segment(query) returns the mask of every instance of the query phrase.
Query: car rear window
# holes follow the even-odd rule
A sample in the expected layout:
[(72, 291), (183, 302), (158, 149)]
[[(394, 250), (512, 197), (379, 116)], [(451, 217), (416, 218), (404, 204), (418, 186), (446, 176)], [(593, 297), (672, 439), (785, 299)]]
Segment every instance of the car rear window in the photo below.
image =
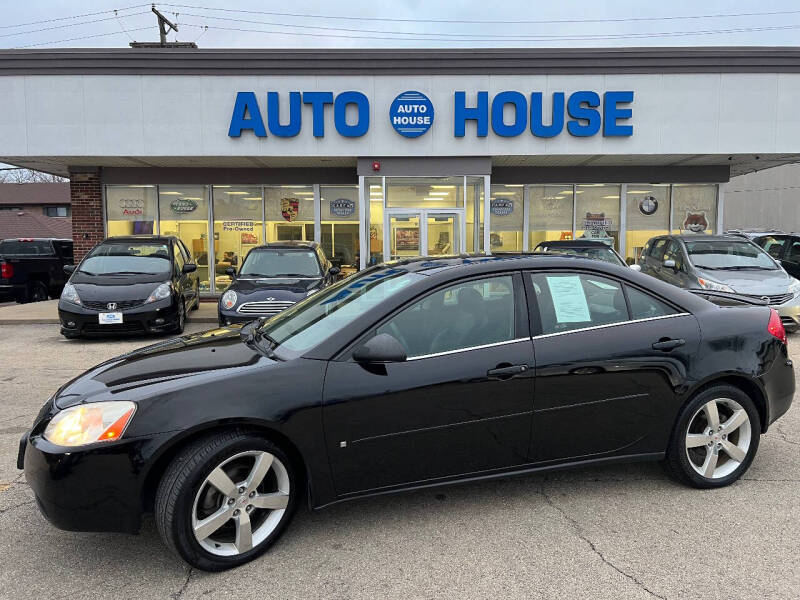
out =
[(31, 255), (37, 256), (46, 255), (52, 256), (54, 253), (50, 242), (46, 240), (4, 240), (0, 242), (0, 255), (16, 255), (20, 256)]

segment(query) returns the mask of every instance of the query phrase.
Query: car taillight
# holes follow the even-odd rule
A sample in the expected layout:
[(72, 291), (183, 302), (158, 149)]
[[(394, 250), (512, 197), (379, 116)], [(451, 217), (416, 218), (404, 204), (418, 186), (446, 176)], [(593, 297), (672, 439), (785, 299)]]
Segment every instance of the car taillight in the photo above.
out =
[(0, 278), (11, 278), (13, 275), (13, 264), (2, 262), (4, 263), (0, 263)]
[(785, 344), (787, 343), (787, 338), (784, 326), (777, 311), (771, 308), (771, 313), (767, 329), (769, 333)]

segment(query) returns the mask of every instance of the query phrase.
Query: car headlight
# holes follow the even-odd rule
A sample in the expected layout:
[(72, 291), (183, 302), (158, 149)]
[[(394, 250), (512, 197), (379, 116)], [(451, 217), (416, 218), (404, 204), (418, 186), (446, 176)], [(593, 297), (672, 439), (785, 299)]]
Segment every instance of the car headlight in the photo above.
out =
[(136, 407), (134, 403), (129, 401), (110, 401), (78, 405), (62, 410), (52, 419), (45, 429), (44, 436), (51, 443), (62, 446), (78, 446), (105, 441), (113, 441), (119, 439), (123, 434), (135, 411)]
[(71, 283), (67, 283), (64, 287), (61, 294), (61, 299), (66, 301), (77, 305), (81, 305), (81, 301), (79, 297), (75, 287)]
[(788, 288), (788, 292), (794, 295), (796, 295), (800, 293), (800, 280), (794, 279), (792, 283), (790, 284)]
[(220, 302), (223, 307), (227, 309), (232, 309), (236, 305), (238, 298), (236, 292), (232, 290), (227, 290), (222, 296)]
[(167, 282), (159, 285), (150, 295), (144, 303), (149, 303), (165, 299), (170, 297), (172, 290), (171, 283)]
[(719, 291), (724, 292), (735, 293), (734, 289), (729, 286), (703, 278), (697, 278), (702, 288), (714, 291)]

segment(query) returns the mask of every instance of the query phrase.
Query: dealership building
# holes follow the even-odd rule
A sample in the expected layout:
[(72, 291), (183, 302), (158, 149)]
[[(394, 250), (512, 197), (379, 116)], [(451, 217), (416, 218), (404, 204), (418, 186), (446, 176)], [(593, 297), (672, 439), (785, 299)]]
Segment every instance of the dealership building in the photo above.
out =
[(256, 244), (281, 240), (316, 240), (345, 272), (403, 256), (527, 251), (546, 240), (592, 238), (609, 242), (631, 263), (650, 237), (669, 232), (713, 233), (722, 230), (726, 183), (732, 177), (800, 160), (800, 48), (697, 48), (373, 50), (291, 50), (105, 49), (0, 50), (0, 161), (69, 177), (76, 257), (108, 235), (156, 233), (180, 236), (198, 264), (204, 293), (217, 294), (228, 284), (227, 266), (237, 265)]

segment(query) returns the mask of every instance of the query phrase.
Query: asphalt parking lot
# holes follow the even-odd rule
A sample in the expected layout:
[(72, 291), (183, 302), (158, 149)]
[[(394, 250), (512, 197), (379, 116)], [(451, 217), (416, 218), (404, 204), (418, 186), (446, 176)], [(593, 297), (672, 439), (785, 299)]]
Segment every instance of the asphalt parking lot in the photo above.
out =
[[(797, 598), (800, 593), (800, 412), (797, 403), (762, 439), (756, 460), (741, 482), (716, 492), (691, 490), (669, 480), (657, 464), (636, 464), (521, 477), (357, 500), (313, 513), (301, 508), (283, 538), (264, 557), (231, 572), (211, 574), (190, 570), (163, 546), (150, 519), (139, 536), (62, 532), (48, 525), (36, 508), (31, 492), (15, 465), (19, 439), (46, 398), (65, 381), (102, 360), (153, 341), (149, 339), (66, 341), (54, 325), (1, 325), (0, 334), (0, 380), (3, 389), (0, 416), (0, 597), (177, 599), (212, 598), (577, 598)], [(800, 364), (800, 335), (789, 338), (795, 364)], [(209, 327), (196, 323), (187, 325), (189, 333)]]

